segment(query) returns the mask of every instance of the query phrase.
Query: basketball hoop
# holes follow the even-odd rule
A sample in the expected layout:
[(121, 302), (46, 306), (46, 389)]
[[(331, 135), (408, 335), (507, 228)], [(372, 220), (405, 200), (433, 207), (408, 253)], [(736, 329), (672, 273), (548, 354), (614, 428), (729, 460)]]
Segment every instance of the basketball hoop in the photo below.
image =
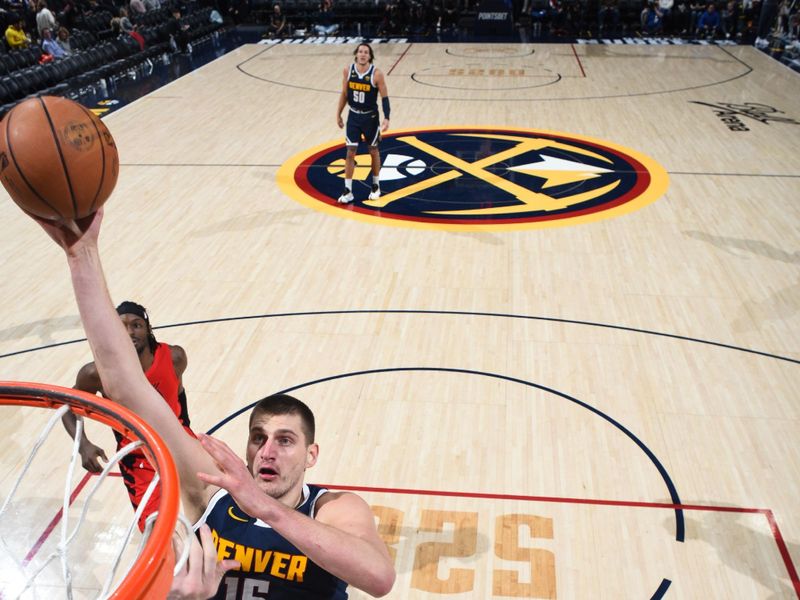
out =
[(116, 589), (102, 597), (117, 600), (142, 600), (166, 597), (171, 585), (175, 563), (172, 545), (173, 534), (179, 517), (179, 481), (175, 465), (163, 441), (147, 423), (129, 409), (103, 398), (73, 389), (44, 384), (15, 382), (0, 382), (0, 405), (15, 405), (59, 410), (65, 404), (75, 414), (107, 425), (127, 438), (141, 443), (142, 449), (160, 477), (161, 493), (158, 513), (136, 559)]

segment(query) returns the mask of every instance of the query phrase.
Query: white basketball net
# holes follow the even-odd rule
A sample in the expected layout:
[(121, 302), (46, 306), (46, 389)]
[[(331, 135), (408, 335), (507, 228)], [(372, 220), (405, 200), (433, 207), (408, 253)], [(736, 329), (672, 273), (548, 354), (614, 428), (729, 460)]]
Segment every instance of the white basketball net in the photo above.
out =
[[(48, 565), (58, 558), (60, 562), (66, 598), (73, 600), (73, 574), (69, 559), (70, 546), (84, 523), (93, 497), (112, 469), (126, 456), (144, 444), (140, 441), (132, 442), (121, 449), (108, 461), (99, 475), (95, 477), (73, 529), (69, 529), (71, 483), (76, 465), (79, 459), (79, 445), (83, 431), (83, 417), (78, 415), (71, 457), (65, 482), (59, 541), (55, 550), (34, 569), (30, 571), (14, 556), (3, 533), (2, 522), (22, 481), (25, 477), (37, 453), (55, 426), (69, 409), (67, 404), (56, 410), (38, 437), (22, 469), (0, 508), (0, 543), (8, 556), (19, 571), (19, 589), (0, 591), (1, 600), (21, 599)], [(157, 472), (133, 516), (113, 561), (113, 566), (107, 575), (98, 599), (107, 599), (113, 592), (112, 586), (124, 553), (130, 542), (137, 524), (160, 479)], [(127, 569), (128, 572), (139, 556), (152, 529), (157, 513), (149, 516), (137, 550)], [(176, 562), (174, 575), (180, 571), (188, 559), (190, 544), (183, 542), (181, 555)], [(182, 515), (177, 520), (185, 529), (185, 537), (193, 535), (191, 523)]]

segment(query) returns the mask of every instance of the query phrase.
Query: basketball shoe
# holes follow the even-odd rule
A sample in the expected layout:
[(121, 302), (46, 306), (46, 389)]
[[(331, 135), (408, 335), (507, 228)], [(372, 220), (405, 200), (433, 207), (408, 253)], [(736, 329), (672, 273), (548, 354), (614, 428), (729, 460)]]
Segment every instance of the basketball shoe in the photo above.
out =
[(371, 187), (371, 191), (369, 195), (368, 199), (372, 201), (377, 200), (380, 198), (381, 193), (380, 189), (378, 185), (373, 183)]
[(339, 197), (337, 201), (342, 204), (346, 204), (350, 203), (354, 201), (354, 197), (350, 189), (344, 188), (343, 192)]

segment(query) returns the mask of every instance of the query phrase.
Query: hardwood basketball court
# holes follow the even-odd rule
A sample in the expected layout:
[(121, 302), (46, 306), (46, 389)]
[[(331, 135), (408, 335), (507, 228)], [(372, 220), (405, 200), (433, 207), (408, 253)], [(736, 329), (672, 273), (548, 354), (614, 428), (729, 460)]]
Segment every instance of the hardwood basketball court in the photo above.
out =
[[(182, 345), (190, 358), (184, 379), (194, 429), (211, 430), (243, 453), (247, 419), (236, 412), (273, 391), (292, 390), (317, 413), (320, 459), (306, 480), (359, 491), (373, 507), (399, 573), (391, 598), (798, 598), (800, 549), (799, 255), (800, 195), (800, 78), (751, 46), (376, 44), (376, 64), (385, 72), (392, 104), (392, 127), (429, 154), (396, 167), (397, 177), (452, 177), (446, 198), (465, 203), (462, 210), (488, 210), (482, 196), (495, 185), (525, 185), (527, 173), (506, 176), (507, 160), (478, 172), (464, 149), (485, 134), (487, 157), (514, 132), (544, 132), (629, 152), (652, 173), (651, 199), (627, 209), (564, 221), (544, 218), (527, 223), (454, 223), (389, 215), (403, 199), (378, 207), (336, 205), (311, 188), (317, 173), (336, 178), (336, 164), (317, 163), (314, 150), (344, 142), (334, 115), (343, 72), (355, 45), (246, 45), (106, 117), (119, 148), (122, 168), (101, 235), (105, 268), (114, 301), (135, 300), (147, 306), (159, 340)], [(63, 257), (32, 221), (7, 200), (0, 204), (4, 325), (0, 326), (0, 379), (72, 385), (78, 368), (91, 358), (78, 318)], [(5, 565), (25, 557), (61, 507), (68, 441), (59, 426), (43, 448), (13, 514), (1, 518)], [(95, 532), (69, 551), (73, 561), (84, 565), (75, 581), (87, 598), (100, 589), (111, 538), (126, 526), (130, 509), (122, 484), (111, 480), (88, 513)], [(3, 498), (48, 415), (3, 408)], [(90, 437), (110, 451), (114, 441), (106, 428), (89, 422)], [(57, 561), (37, 597), (53, 597), (60, 570)], [(556, 183), (589, 181), (594, 175), (537, 174)], [(449, 138), (437, 151), (421, 141), (428, 130)], [(56, 528), (34, 552), (46, 557), (59, 540)], [(386, 139), (382, 154), (400, 155), (400, 136)], [(5, 582), (16, 577), (14, 566), (4, 566)], [(552, 155), (567, 157), (566, 141)], [(71, 489), (85, 476), (78, 467)]]

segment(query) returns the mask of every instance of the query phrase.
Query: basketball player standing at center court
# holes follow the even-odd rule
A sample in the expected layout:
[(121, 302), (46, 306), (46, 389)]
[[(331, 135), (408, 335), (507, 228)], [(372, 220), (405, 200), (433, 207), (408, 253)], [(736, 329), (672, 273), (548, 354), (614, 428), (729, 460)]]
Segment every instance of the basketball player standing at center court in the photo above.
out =
[[(350, 105), (346, 130), (345, 187), (337, 202), (344, 204), (353, 202), (352, 183), (355, 166), (356, 151), (362, 135), (368, 145), (371, 162), (372, 184), (368, 200), (377, 200), (380, 196), (379, 176), (381, 167), (379, 150), (380, 134), (388, 129), (390, 116), (390, 104), (384, 74), (373, 65), (374, 54), (370, 44), (360, 43), (354, 53), (355, 61), (343, 71), (343, 85), (337, 108), (337, 123), (340, 129), (345, 126), (341, 114), (346, 104)], [(383, 121), (379, 127), (379, 118), (377, 100), (379, 92), (382, 99)]]
[[(188, 433), (192, 436), (185, 392), (182, 383), (182, 377), (188, 362), (185, 350), (181, 347), (158, 342), (154, 336), (146, 308), (134, 302), (126, 301), (120, 304), (116, 310), (136, 350), (142, 370), (150, 383), (160, 394)], [(119, 463), (119, 468), (133, 508), (137, 509), (155, 474), (154, 470), (141, 449), (136, 449), (124, 457)], [(93, 394), (104, 395), (102, 382), (94, 361), (84, 365), (78, 372), (74, 388)], [(79, 450), (84, 468), (91, 472), (100, 472), (103, 467), (99, 459), (107, 460), (104, 450), (90, 441), (84, 431), (80, 441)], [(158, 509), (161, 491), (157, 489), (151, 496), (139, 519), (139, 527), (142, 531), (147, 517)], [(61, 418), (65, 428), (74, 440), (76, 433), (76, 416), (70, 411)], [(118, 451), (131, 442), (115, 431)]]

